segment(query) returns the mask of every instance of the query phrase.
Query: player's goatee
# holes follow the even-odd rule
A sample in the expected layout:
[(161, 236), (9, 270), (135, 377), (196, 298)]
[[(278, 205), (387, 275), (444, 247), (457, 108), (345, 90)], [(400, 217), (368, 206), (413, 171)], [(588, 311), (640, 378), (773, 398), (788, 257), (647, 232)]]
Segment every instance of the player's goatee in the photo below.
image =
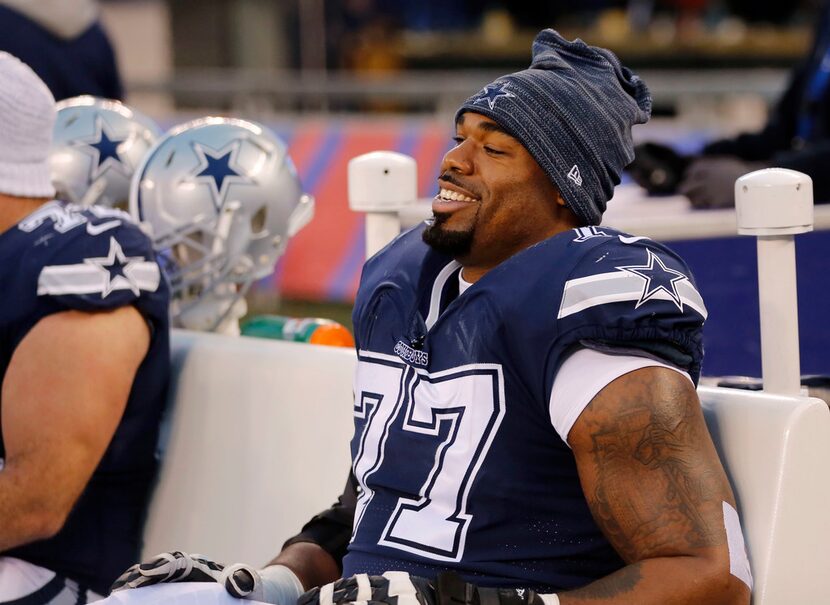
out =
[(467, 255), (471, 248), (473, 237), (473, 228), (462, 231), (451, 230), (446, 228), (445, 224), (451, 214), (434, 212), (432, 218), (427, 221), (427, 226), (422, 234), (422, 238), (425, 243), (438, 252), (457, 258)]

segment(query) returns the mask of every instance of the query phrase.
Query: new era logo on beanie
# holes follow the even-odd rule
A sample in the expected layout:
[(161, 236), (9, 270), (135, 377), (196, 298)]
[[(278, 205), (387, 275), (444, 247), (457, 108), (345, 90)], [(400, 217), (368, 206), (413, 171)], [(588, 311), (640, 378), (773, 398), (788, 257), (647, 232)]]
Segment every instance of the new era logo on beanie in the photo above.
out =
[(579, 186), (582, 186), (583, 181), (578, 167), (577, 165), (574, 165), (568, 173), (567, 177)]
[(580, 40), (567, 41), (551, 28), (538, 33), (533, 45), (531, 65), (528, 69), (501, 77), (464, 102), (456, 115), (456, 119), (464, 112), (475, 112), (491, 118), (523, 144), (559, 190), (567, 205), (585, 226), (598, 224), (624, 168), (634, 157), (631, 127), (649, 120), (651, 109), (651, 97), (644, 82), (620, 63), (612, 51), (587, 45)]

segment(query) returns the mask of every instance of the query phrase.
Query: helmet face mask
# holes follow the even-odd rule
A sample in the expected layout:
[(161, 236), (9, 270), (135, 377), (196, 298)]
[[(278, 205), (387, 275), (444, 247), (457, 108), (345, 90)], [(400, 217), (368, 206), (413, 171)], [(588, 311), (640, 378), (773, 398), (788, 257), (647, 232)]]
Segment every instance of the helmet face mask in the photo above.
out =
[(146, 225), (163, 260), (173, 293), (173, 315), (179, 325), (193, 329), (214, 330), (227, 316), (244, 314), (244, 296), (253, 281), (270, 275), (288, 240), (313, 214), (313, 199), (303, 194), (299, 180), (284, 143), (263, 126), (252, 122), (223, 118), (202, 118), (177, 127), (153, 148), (134, 177), (130, 197), (130, 209), (133, 216)]
[(57, 112), (49, 161), (52, 182), (57, 191), (57, 198), (86, 206), (95, 204), (127, 209), (131, 177), (159, 135), (159, 127), (150, 119), (120, 102), (88, 96), (81, 96), (61, 101), (56, 106)]

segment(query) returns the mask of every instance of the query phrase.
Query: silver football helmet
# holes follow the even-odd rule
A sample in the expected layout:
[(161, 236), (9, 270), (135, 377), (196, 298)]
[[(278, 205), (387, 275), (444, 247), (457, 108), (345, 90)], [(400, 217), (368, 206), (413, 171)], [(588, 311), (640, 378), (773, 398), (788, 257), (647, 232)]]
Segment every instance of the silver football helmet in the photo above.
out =
[(290, 237), (296, 234), (313, 217), (314, 199), (304, 193), (285, 144), (263, 125), (239, 119), (209, 117), (195, 120), (174, 128), (153, 147), (134, 176), (130, 194), (130, 211), (151, 235), (172, 286), (172, 314), (176, 325), (190, 329), (225, 332), (245, 311), (244, 295), (254, 281), (271, 274)]
[(81, 96), (60, 101), (56, 106), (57, 112), (49, 161), (52, 182), (60, 199), (87, 206), (94, 204), (127, 209), (131, 177), (159, 135), (160, 129), (151, 119), (117, 101), (88, 96)]

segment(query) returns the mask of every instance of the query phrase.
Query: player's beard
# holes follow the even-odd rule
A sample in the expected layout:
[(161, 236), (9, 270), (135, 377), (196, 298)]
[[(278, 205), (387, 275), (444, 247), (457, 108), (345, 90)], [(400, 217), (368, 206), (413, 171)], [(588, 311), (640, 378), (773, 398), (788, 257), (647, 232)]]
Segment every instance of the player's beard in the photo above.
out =
[(451, 215), (444, 213), (434, 213), (433, 218), (428, 221), (428, 225), (422, 234), (423, 241), (432, 248), (439, 252), (455, 258), (464, 257), (469, 253), (472, 245), (474, 232), (474, 225), (465, 230), (453, 230), (447, 229), (445, 224)]

